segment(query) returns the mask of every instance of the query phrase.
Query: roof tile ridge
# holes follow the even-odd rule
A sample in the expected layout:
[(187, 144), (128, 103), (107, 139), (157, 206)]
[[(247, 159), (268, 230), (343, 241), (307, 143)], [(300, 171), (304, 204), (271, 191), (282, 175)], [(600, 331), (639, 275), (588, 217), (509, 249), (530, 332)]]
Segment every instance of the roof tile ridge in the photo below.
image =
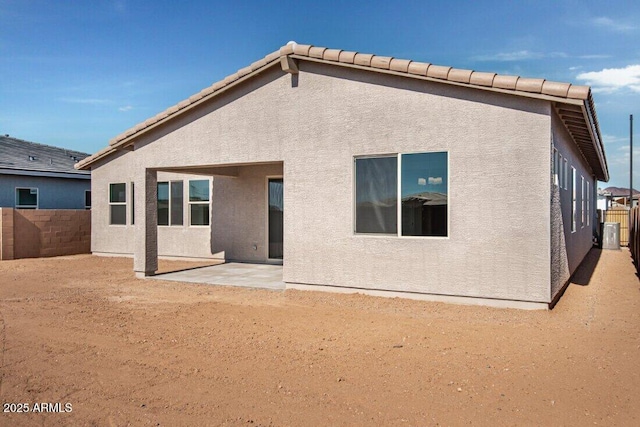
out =
[(591, 97), (591, 87), (584, 85), (576, 85), (570, 84), (567, 94), (566, 98), (577, 99), (588, 101)]
[(480, 86), (491, 87), (493, 86), (493, 82), (497, 74), (498, 73), (490, 72), (473, 71), (471, 74), (469, 84)]
[(341, 49), (331, 49), (329, 48), (324, 51), (322, 59), (333, 62), (339, 62), (340, 55), (343, 50)]
[(448, 73), (447, 80), (462, 83), (469, 84), (471, 79), (471, 75), (473, 74), (474, 70), (465, 69), (451, 68)]
[(388, 70), (465, 84), (549, 95), (574, 99), (588, 100), (591, 94), (591, 87), (551, 81), (543, 79), (508, 75), (457, 68), (380, 55), (336, 49), (293, 42), (290, 42), (248, 66), (242, 68), (210, 86), (170, 107), (143, 122), (136, 125), (110, 140), (109, 145), (113, 145), (168, 117), (173, 115), (202, 99), (210, 96), (242, 78), (280, 58), (291, 54), (324, 60), (332, 62), (338, 62), (371, 68)]
[(427, 71), (427, 77), (429, 77), (444, 80), (449, 80), (448, 78), (449, 74), (453, 67), (432, 64)]
[(499, 74), (495, 74), (491, 87), (501, 89), (516, 90), (517, 83), (520, 77), (520, 76), (509, 75)]

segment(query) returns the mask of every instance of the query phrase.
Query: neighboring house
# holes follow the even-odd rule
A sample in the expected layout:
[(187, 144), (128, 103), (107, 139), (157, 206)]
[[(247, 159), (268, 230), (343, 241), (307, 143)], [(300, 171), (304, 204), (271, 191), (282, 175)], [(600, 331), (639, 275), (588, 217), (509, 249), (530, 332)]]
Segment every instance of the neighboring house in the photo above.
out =
[[(603, 189), (598, 189), (598, 209), (606, 210), (613, 208), (620, 208), (629, 209), (629, 199), (630, 193), (628, 188), (610, 187)], [(638, 200), (640, 196), (640, 191), (633, 189), (633, 207), (638, 207)]]
[(0, 137), (0, 207), (7, 207), (23, 209), (87, 209), (91, 207), (91, 171), (76, 170), (74, 167), (77, 162), (89, 156), (89, 154), (21, 140), (5, 135)]
[(75, 166), (93, 173), (92, 251), (97, 254), (133, 254), (136, 276), (152, 275), (157, 269), (157, 256), (212, 257), (253, 262), (284, 260), (283, 279), (288, 288), (339, 290), (348, 289), (382, 294), (506, 305), (546, 307), (555, 299), (592, 246), (597, 180), (608, 181), (607, 165), (590, 87), (466, 70), (400, 59), (291, 43), (111, 140), (109, 146)]

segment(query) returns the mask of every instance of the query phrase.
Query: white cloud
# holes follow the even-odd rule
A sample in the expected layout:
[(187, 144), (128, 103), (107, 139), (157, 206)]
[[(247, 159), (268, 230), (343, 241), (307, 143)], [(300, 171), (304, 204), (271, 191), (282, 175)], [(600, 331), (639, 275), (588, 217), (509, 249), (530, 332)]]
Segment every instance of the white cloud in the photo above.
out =
[(577, 58), (582, 59), (606, 59), (611, 57), (611, 55), (601, 54), (584, 54), (586, 55), (581, 55), (577, 56)]
[(605, 17), (598, 17), (593, 19), (592, 20), (592, 24), (599, 27), (618, 32), (628, 32), (636, 30), (637, 28), (636, 26), (629, 24), (612, 20), (611, 18)]
[(442, 177), (429, 177), (428, 179), (428, 183), (431, 185), (438, 185), (442, 184), (443, 180)]
[(630, 65), (624, 68), (612, 68), (578, 74), (576, 78), (593, 87), (595, 92), (613, 92), (623, 88), (627, 88), (635, 92), (640, 92), (640, 64)]
[(427, 180), (424, 178), (418, 178), (418, 185), (422, 185), (423, 186), (427, 184)]
[(537, 52), (526, 50), (518, 50), (520, 51), (504, 52), (488, 55), (480, 55), (473, 58), (478, 61), (489, 61), (508, 62), (528, 60), (534, 60), (546, 58), (561, 58), (567, 57), (567, 54), (563, 52), (551, 52), (547, 53), (541, 52)]
[(614, 144), (622, 142), (628, 142), (628, 135), (627, 137), (623, 137), (606, 134), (602, 134), (602, 139), (605, 144)]
[(125, 105), (127, 106), (119, 107), (118, 110), (122, 112), (126, 112), (131, 110), (134, 108), (130, 105)]

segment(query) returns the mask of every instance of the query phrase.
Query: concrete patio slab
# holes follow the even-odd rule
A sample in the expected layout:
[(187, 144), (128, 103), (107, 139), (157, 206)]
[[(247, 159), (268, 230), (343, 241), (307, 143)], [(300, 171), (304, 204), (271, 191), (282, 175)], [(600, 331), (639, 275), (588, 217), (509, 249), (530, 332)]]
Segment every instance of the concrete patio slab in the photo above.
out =
[(155, 279), (196, 283), (257, 288), (276, 290), (285, 290), (285, 285), (282, 279), (282, 265), (242, 263), (232, 263), (195, 268), (187, 270), (161, 274), (149, 277)]

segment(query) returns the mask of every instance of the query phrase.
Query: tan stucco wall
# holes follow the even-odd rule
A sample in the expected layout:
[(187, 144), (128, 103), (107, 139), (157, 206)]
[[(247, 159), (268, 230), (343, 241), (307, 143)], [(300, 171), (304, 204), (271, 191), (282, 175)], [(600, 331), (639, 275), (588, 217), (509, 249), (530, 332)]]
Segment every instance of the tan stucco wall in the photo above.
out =
[[(563, 158), (568, 160), (568, 175), (569, 181), (566, 189), (552, 184), (551, 188), (555, 195), (551, 211), (552, 223), (562, 226), (563, 235), (552, 234), (551, 263), (552, 267), (551, 286), (551, 292), (554, 297), (577, 268), (592, 247), (593, 230), (596, 225), (596, 199), (595, 194), (597, 183), (592, 171), (582, 155), (575, 145), (559, 117), (553, 112), (552, 117), (553, 139), (554, 145)], [(581, 176), (589, 183), (590, 201), (590, 215), (589, 224), (580, 225), (582, 203)], [(571, 166), (576, 169), (577, 200), (576, 204), (578, 219), (575, 232), (571, 232), (572, 220), (571, 216), (572, 204), (571, 181)], [(550, 156), (550, 163), (554, 160), (552, 150)]]
[[(95, 213), (92, 217), (92, 227), (96, 238), (92, 240), (91, 250), (95, 253), (106, 254), (119, 254), (132, 255), (134, 251), (134, 234), (135, 226), (131, 224), (131, 183), (135, 181), (134, 174), (135, 160), (133, 155), (119, 155), (112, 157), (107, 166), (100, 165), (92, 170), (92, 195), (92, 209)], [(158, 182), (176, 180), (182, 180), (184, 185), (183, 226), (158, 226), (158, 254), (164, 256), (207, 258), (213, 257), (211, 250), (211, 236), (210, 227), (189, 227), (188, 198), (188, 181), (206, 179), (212, 181), (211, 177), (189, 174), (183, 174), (167, 172), (158, 172)], [(123, 183), (127, 185), (127, 215), (126, 225), (109, 225), (109, 183)], [(142, 187), (138, 186), (136, 191)]]
[(273, 177), (282, 176), (282, 164), (248, 166), (239, 168), (238, 176), (233, 178), (223, 177), (216, 177), (214, 181), (214, 190), (215, 199), (213, 204), (212, 221), (212, 253), (224, 252), (224, 258), (230, 260), (257, 261), (264, 261), (268, 258), (267, 239), (267, 177)]
[[(297, 84), (279, 70), (269, 71), (216, 101), (139, 138), (134, 151), (95, 170), (93, 184), (105, 188), (102, 196), (94, 189), (95, 199), (106, 198), (107, 176), (118, 177), (128, 168), (185, 166), (284, 161), (285, 248), (284, 278), (286, 282), (549, 302), (550, 206), (549, 176), (550, 106), (548, 102), (303, 62)], [(353, 157), (357, 155), (438, 151), (449, 151), (450, 230), (448, 238), (406, 238), (353, 235)], [(214, 247), (249, 257), (246, 248), (261, 236), (253, 232), (235, 236), (217, 231), (223, 203), (215, 183), (214, 188)], [(102, 223), (96, 230), (94, 249), (118, 247)], [(108, 212), (104, 212), (100, 221), (108, 221)]]

